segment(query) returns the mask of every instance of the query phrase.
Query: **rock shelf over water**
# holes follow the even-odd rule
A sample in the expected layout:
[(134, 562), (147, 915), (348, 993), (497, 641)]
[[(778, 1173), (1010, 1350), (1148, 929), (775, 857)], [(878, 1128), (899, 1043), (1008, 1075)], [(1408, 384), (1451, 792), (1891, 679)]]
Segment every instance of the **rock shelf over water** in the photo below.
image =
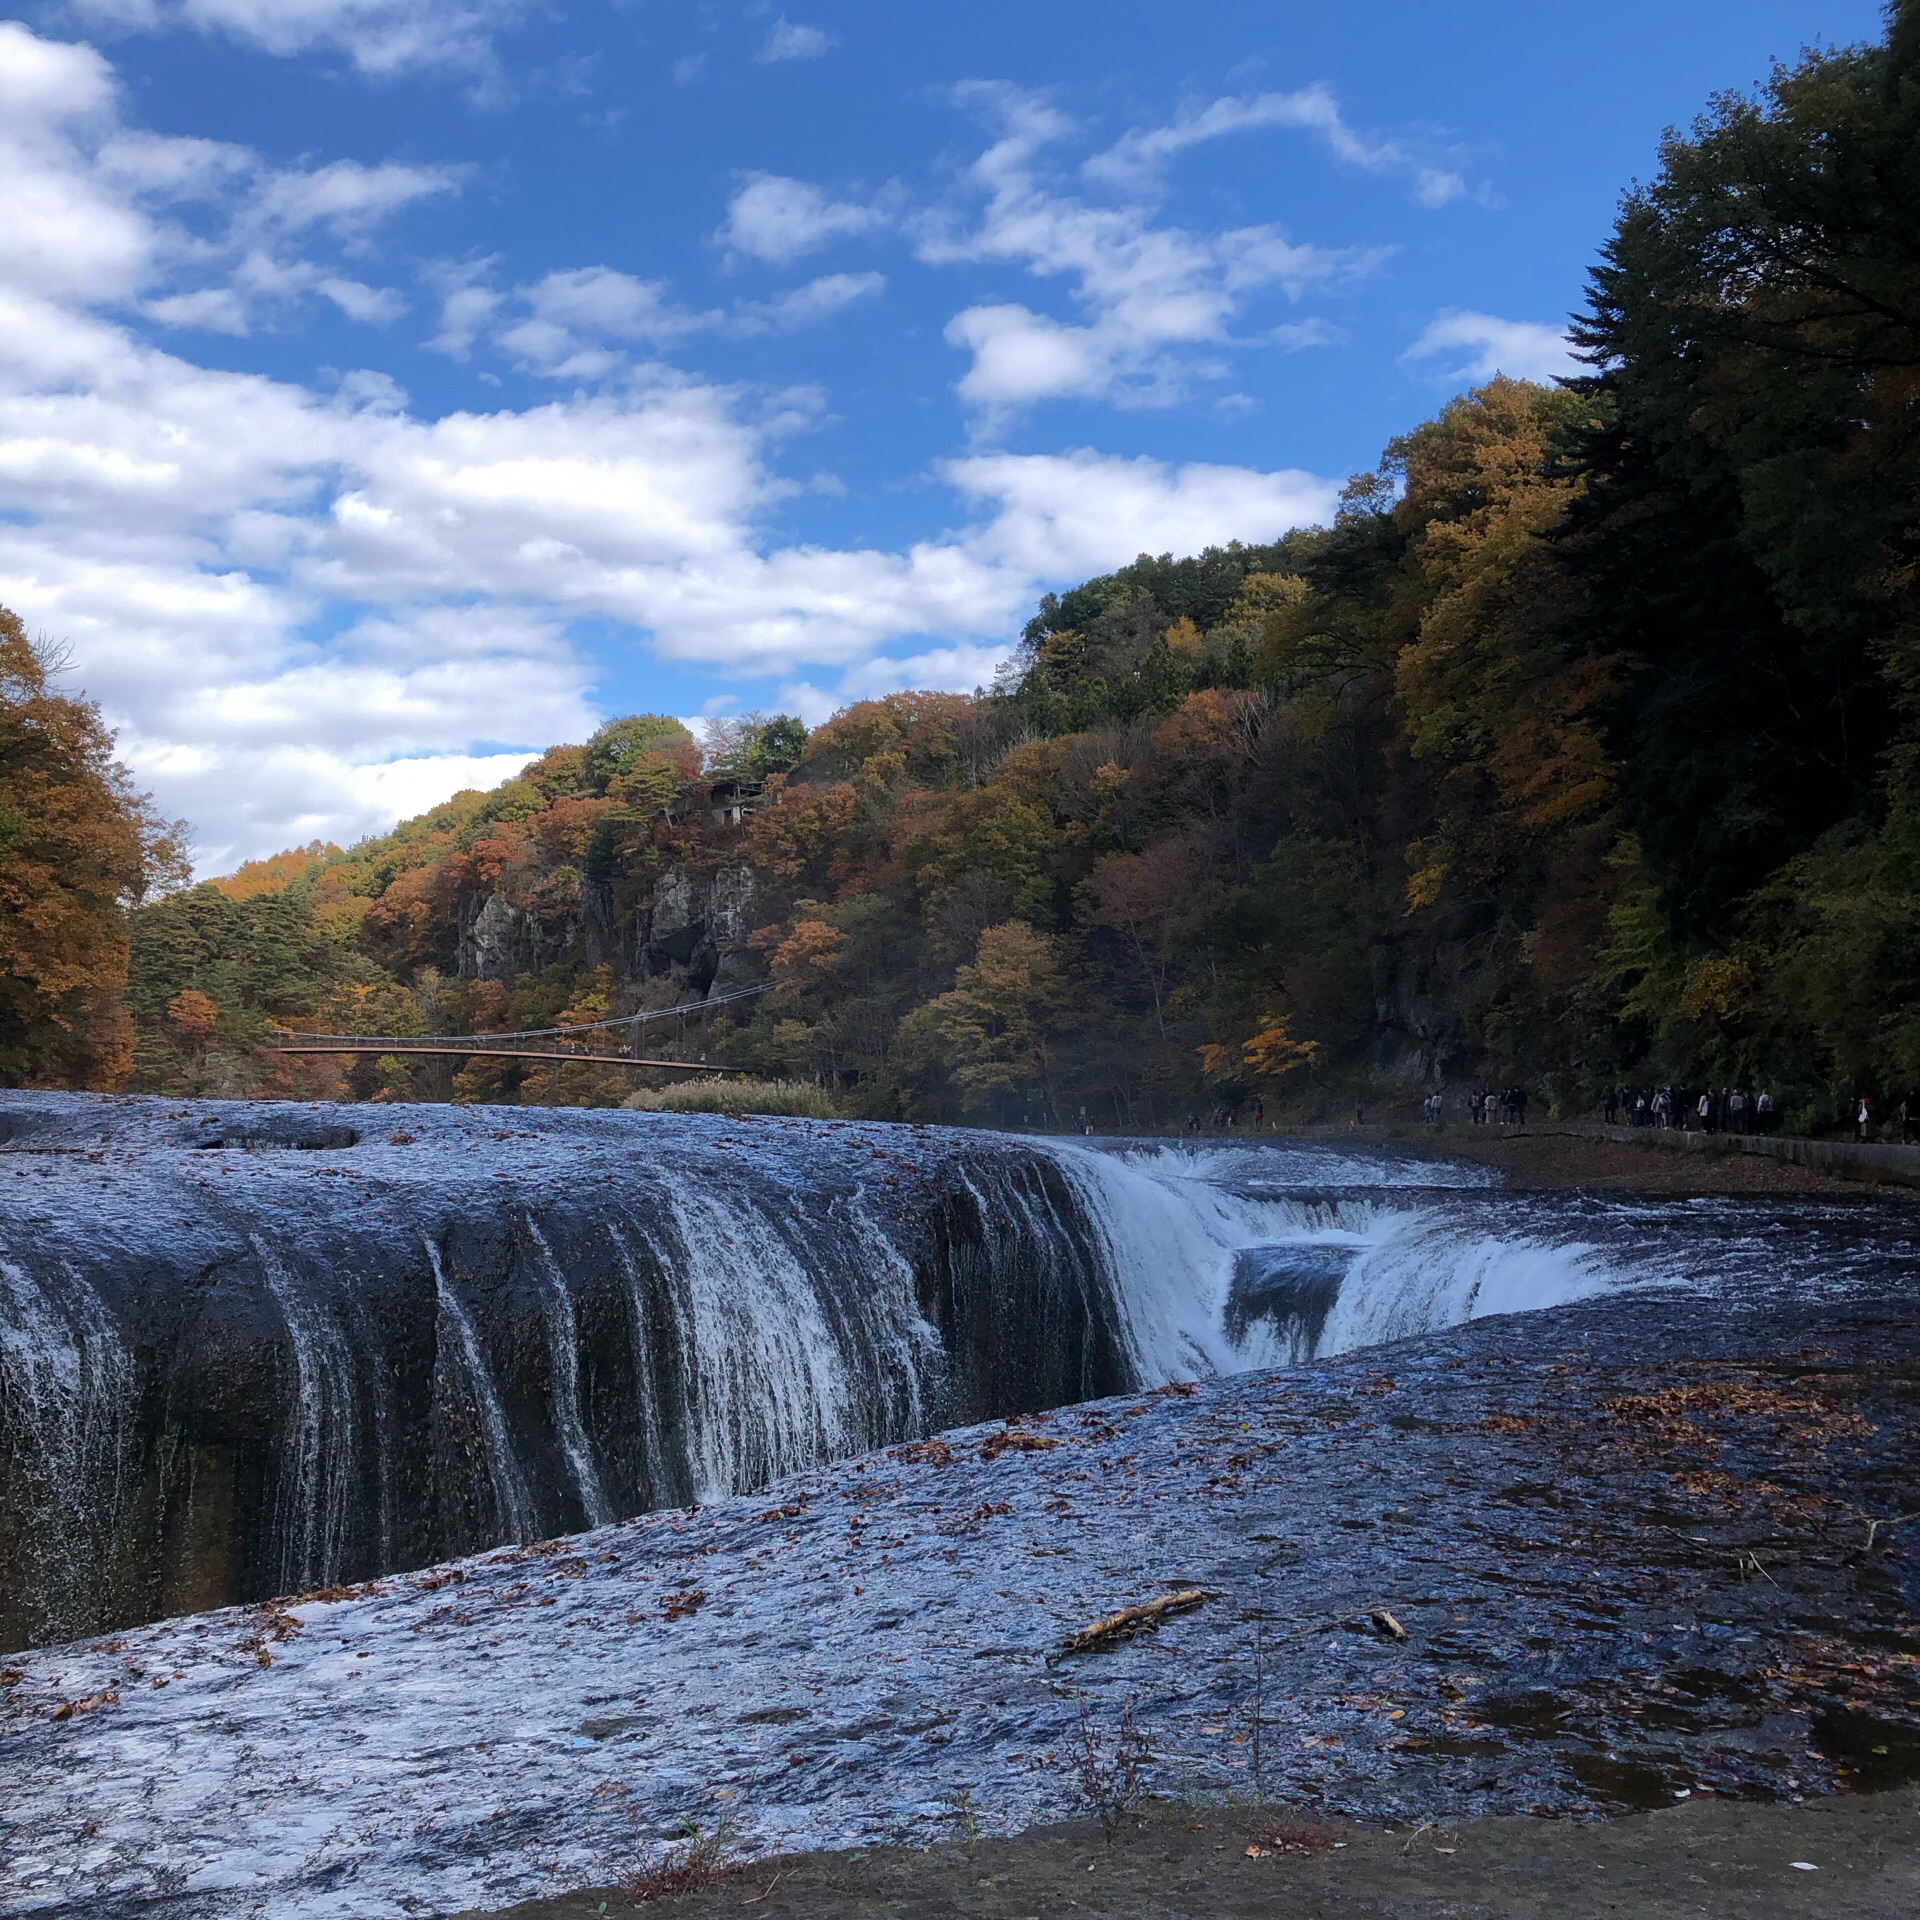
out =
[[(1079, 1407), (1007, 1427), (980, 1427), (789, 1479), (770, 1495), (640, 1520), (340, 1592), (202, 1616), (15, 1658), (0, 1694), (0, 1912), (378, 1915), (439, 1914), (618, 1879), (686, 1823), (723, 1815), (758, 1850), (939, 1837), (963, 1800), (994, 1830), (1075, 1811), (1066, 1746), (1082, 1707), (1104, 1733), (1130, 1701), (1161, 1794), (1250, 1792), (1254, 1633), (1263, 1642), (1262, 1786), (1271, 1797), (1374, 1817), (1617, 1810), (1704, 1792), (1785, 1798), (1888, 1783), (1920, 1770), (1920, 1645), (1914, 1541), (1881, 1526), (1916, 1485), (1920, 1321), (1910, 1272), (1866, 1301), (1614, 1299), (1488, 1322), (1344, 1359)], [(1214, 1597), (1111, 1650), (1050, 1661), (1077, 1627), (1177, 1585)], [(1407, 1630), (1399, 1643), (1367, 1622), (1382, 1607)]]
[(1605, 1285), (1606, 1267), (1562, 1227), (1447, 1219), (1442, 1203), (1488, 1177), (1428, 1160), (1272, 1148), (1250, 1156), (1127, 1149), (930, 1129), (661, 1114), (207, 1103), (8, 1093), (0, 1110), (0, 1650), (402, 1569), (759, 1487), (784, 1474), (955, 1424), (1286, 1359)]

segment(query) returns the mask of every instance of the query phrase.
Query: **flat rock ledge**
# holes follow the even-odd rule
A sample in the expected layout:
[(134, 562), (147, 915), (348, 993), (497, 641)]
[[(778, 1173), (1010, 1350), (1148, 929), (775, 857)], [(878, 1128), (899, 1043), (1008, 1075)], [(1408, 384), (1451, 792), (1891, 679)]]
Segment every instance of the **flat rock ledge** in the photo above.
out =
[[(1875, 1299), (1738, 1304), (1640, 1294), (1492, 1321), (1323, 1364), (1091, 1404), (835, 1465), (752, 1497), (370, 1583), (14, 1657), (0, 1677), (0, 1913), (438, 1915), (624, 1884), (724, 1820), (737, 1858), (989, 1839), (1084, 1813), (1081, 1752), (1107, 1767), (1130, 1723), (1159, 1819), (1214, 1819), (1248, 1798), (1406, 1833), (1500, 1815), (1592, 1816), (1726, 1799), (1796, 1804), (1920, 1778), (1920, 1537), (1909, 1515), (1920, 1473), (1920, 1304), (1898, 1271)], [(1067, 1638), (1103, 1615), (1185, 1588), (1208, 1597), (1098, 1651), (1061, 1655)]]

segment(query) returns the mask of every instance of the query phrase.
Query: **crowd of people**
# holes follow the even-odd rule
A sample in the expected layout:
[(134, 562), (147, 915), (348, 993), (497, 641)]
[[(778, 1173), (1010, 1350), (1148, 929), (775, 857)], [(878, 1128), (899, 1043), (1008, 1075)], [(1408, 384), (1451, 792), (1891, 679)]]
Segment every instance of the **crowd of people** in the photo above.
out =
[(1770, 1133), (1776, 1124), (1777, 1112), (1772, 1092), (1764, 1088), (1752, 1092), (1738, 1087), (1709, 1088), (1694, 1092), (1669, 1083), (1662, 1086), (1608, 1086), (1601, 1106), (1608, 1125), (1748, 1134)]
[[(1529, 1095), (1525, 1086), (1514, 1085), (1498, 1090), (1487, 1087), (1458, 1096), (1470, 1123), (1477, 1125), (1524, 1125)], [(1440, 1126), (1447, 1117), (1447, 1096), (1437, 1091), (1428, 1094), (1423, 1105), (1424, 1117), (1429, 1125)]]
[[(1611, 1085), (1603, 1093), (1600, 1109), (1607, 1125), (1760, 1136), (1777, 1130), (1780, 1114), (1772, 1090), (1725, 1086), (1694, 1091), (1671, 1083), (1663, 1085)], [(1457, 1094), (1431, 1090), (1423, 1100), (1423, 1118), (1431, 1128), (1442, 1129), (1456, 1114), (1476, 1126), (1525, 1126), (1529, 1089), (1518, 1084), (1498, 1089), (1487, 1086)], [(1912, 1143), (1920, 1129), (1920, 1095), (1901, 1100), (1891, 1114), (1883, 1116), (1872, 1096), (1862, 1095), (1852, 1103), (1856, 1139)], [(1189, 1114), (1184, 1130), (1190, 1134), (1269, 1128), (1264, 1101), (1255, 1095), (1245, 1107), (1223, 1104), (1214, 1111), (1209, 1129), (1198, 1113)], [(1366, 1107), (1356, 1102), (1349, 1130), (1365, 1126)], [(1093, 1132), (1084, 1107), (1079, 1117), (1083, 1132)]]

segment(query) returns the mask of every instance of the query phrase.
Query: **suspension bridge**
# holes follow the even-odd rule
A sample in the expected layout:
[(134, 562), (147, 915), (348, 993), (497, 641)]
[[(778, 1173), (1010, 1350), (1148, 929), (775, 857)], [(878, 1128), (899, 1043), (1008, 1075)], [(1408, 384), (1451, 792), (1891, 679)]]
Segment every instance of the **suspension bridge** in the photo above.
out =
[[(639, 1051), (642, 1026), (674, 1019), (684, 1028), (691, 1018), (704, 1019), (713, 1010), (766, 993), (775, 982), (764, 982), (692, 1003), (553, 1028), (464, 1035), (364, 1035), (321, 1033), (277, 1027), (266, 1051), (287, 1055), (412, 1056), (530, 1060), (551, 1063), (585, 1064), (722, 1076), (744, 1070), (697, 1059), (646, 1056)], [(606, 1036), (598, 1044), (586, 1036)], [(626, 1044), (612, 1044), (622, 1035)]]

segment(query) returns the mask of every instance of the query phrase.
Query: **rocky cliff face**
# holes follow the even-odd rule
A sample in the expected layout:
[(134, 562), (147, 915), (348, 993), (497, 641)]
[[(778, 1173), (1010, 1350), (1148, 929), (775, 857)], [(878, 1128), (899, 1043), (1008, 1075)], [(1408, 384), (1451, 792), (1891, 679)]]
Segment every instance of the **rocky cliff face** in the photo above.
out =
[(683, 867), (667, 867), (623, 922), (610, 886), (588, 883), (578, 915), (541, 916), (516, 907), (497, 893), (474, 896), (461, 907), (457, 966), (462, 977), (507, 982), (561, 960), (583, 943), (588, 964), (610, 966), (620, 982), (670, 978), (699, 994), (745, 982), (753, 974), (745, 964), (749, 912), (756, 888), (752, 869), (740, 865), (703, 872)]
[(542, 916), (514, 906), (499, 894), (490, 893), (463, 900), (459, 915), (457, 965), (462, 978), (511, 982), (522, 973), (536, 972), (567, 957), (581, 937), (581, 922), (577, 916)]
[(644, 914), (636, 919), (631, 979), (675, 974), (701, 993), (742, 982), (751, 976), (743, 965), (749, 910), (755, 891), (755, 878), (750, 868), (736, 867), (700, 874), (677, 868), (663, 873), (656, 883)]

